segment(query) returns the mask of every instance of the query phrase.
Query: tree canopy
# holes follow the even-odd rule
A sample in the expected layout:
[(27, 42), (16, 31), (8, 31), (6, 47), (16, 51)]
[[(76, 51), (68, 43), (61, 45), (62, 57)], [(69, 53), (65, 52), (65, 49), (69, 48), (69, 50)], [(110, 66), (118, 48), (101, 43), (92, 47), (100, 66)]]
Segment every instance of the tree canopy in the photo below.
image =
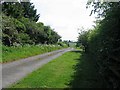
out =
[(37, 10), (36, 10), (34, 5), (28, 0), (27, 1), (21, 0), (20, 2), (16, 1), (17, 2), (5, 2), (1, 3), (2, 5), (2, 12), (1, 16), (3, 20), (2, 23), (3, 28), (2, 29), (3, 32), (1, 33), (3, 34), (2, 39), (3, 37), (2, 41), (4, 45), (12, 46), (13, 45), (18, 44), (22, 45), (27, 44), (53, 44), (57, 43), (60, 38), (61, 38), (59, 34), (56, 32), (49, 26), (45, 26), (44, 23), (40, 22), (38, 22), (39, 16), (41, 14), (37, 14)]

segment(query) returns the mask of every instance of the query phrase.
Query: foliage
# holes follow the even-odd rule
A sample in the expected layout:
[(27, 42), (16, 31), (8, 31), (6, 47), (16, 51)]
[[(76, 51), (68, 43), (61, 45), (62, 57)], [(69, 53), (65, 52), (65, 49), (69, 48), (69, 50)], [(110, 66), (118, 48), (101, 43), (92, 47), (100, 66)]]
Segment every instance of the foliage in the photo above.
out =
[(3, 40), (2, 38), (3, 44), (4, 44), (9, 46), (13, 44), (15, 39), (17, 39), (15, 37), (17, 36), (18, 32), (16, 29), (14, 22), (14, 18), (11, 18), (4, 15), (2, 15), (2, 32), (3, 36), (2, 34)]
[(33, 21), (37, 22), (39, 18), (39, 14), (37, 14), (37, 11), (34, 6), (33, 3), (32, 4), (29, 0), (24, 2), (24, 0), (20, 1), (22, 2), (14, 1), (16, 2), (3, 2), (2, 5), (2, 9), (3, 13), (4, 13), (8, 16), (10, 16), (16, 18), (20, 18), (24, 16), (26, 18), (28, 18)]
[(2, 11), (5, 15), (10, 16), (15, 18), (19, 18), (23, 16), (23, 8), (19, 2), (6, 2), (2, 3)]
[(79, 34), (78, 41), (78, 45), (82, 45), (84, 47), (85, 53), (87, 51), (88, 47), (88, 33), (90, 32), (86, 31), (81, 31)]
[(25, 0), (21, 1), (21, 6), (23, 7), (24, 17), (27, 18), (28, 18), (33, 21), (37, 22), (39, 18), (39, 14), (37, 14), (37, 10), (35, 9), (33, 8), (35, 8), (32, 2), (31, 4), (29, 0), (26, 2), (23, 1)]
[(22, 2), (15, 1), (17, 2), (3, 2), (2, 5), (3, 6), (2, 11), (2, 15), (1, 15), (3, 20), (2, 23), (3, 28), (2, 32), (3, 36), (2, 35), (3, 40), (2, 41), (4, 45), (10, 46), (14, 46), (18, 44), (22, 45), (29, 44), (56, 44), (61, 37), (58, 34), (58, 33), (53, 30), (50, 26), (46, 26), (41, 22), (37, 22), (39, 18), (39, 13), (37, 16), (37, 12), (33, 4), (28, 0), (28, 2), (24, 2), (24, 0), (20, 1)]
[(66, 43), (62, 42), (58, 42), (57, 44), (63, 47), (68, 47), (68, 45)]
[[(102, 3), (96, 2), (98, 3), (93, 3), (94, 10), (93, 11), (98, 13), (98, 16), (101, 16), (100, 20), (96, 25), (96, 27), (92, 30), (90, 30), (88, 34), (84, 33), (81, 35), (79, 37), (78, 41), (82, 41), (82, 44), (88, 45), (89, 48), (86, 50), (90, 51), (87, 53), (92, 53), (90, 54), (94, 55), (96, 62), (97, 63), (99, 67), (99, 71), (103, 76), (108, 83), (108, 86), (106, 87), (118, 88), (120, 85), (120, 81), (117, 76), (110, 68), (111, 66), (115, 66), (117, 67), (113, 69), (116, 70), (119, 68), (119, 64), (118, 62), (120, 59), (120, 48), (120, 29), (119, 31), (120, 27), (120, 3), (118, 2), (107, 2), (100, 4)], [(117, 58), (118, 61), (116, 61)], [(101, 12), (102, 10), (102, 14)], [(113, 58), (114, 57), (116, 58)]]

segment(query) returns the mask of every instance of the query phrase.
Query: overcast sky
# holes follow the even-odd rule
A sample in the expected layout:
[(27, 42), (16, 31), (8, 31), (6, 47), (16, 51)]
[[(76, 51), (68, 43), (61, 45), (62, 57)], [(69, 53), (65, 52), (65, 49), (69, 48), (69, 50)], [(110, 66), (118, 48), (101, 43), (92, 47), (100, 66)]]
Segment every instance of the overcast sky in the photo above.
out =
[(89, 16), (90, 14), (91, 9), (90, 11), (90, 9), (86, 9), (86, 4), (87, 0), (57, 0), (31, 0), (31, 1), (35, 6), (36, 10), (37, 8), (37, 13), (41, 14), (40, 15), (39, 21), (44, 23), (45, 25), (49, 25), (54, 29), (55, 29), (56, 33), (57, 31), (59, 35), (61, 35), (63, 40), (75, 40), (76, 42), (78, 35), (78, 28), (84, 27), (85, 29), (90, 28), (92, 28), (93, 22), (95, 20), (94, 16)]

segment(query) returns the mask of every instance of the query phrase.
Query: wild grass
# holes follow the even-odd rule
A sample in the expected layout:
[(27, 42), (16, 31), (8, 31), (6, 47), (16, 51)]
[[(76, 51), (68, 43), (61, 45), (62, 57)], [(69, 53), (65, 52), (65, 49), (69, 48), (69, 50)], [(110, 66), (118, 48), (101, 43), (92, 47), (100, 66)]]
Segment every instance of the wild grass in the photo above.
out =
[(40, 54), (48, 52), (55, 50), (57, 50), (63, 48), (63, 47), (56, 45), (24, 45), (26, 46), (22, 46), (12, 47), (2, 46), (2, 60), (0, 62), (5, 63), (5, 62), (9, 62), (17, 60), (28, 57)]

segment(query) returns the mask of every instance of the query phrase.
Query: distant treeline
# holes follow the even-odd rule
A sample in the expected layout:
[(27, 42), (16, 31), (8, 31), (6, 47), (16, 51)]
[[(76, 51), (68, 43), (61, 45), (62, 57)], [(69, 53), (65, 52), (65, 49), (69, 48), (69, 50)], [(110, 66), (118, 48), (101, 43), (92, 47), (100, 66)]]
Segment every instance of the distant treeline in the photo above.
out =
[(37, 11), (34, 6), (29, 0), (26, 2), (23, 1), (25, 0), (20, 1), (22, 2), (15, 1), (17, 2), (6, 2), (2, 1), (2, 14), (1, 12), (0, 17), (2, 17), (2, 42), (4, 45), (11, 46), (17, 45), (34, 44), (56, 44), (60, 39), (62, 37), (49, 26), (45, 26), (44, 23), (40, 22), (37, 22), (40, 16), (41, 15), (37, 14)]
[(107, 88), (120, 88), (120, 2), (106, 2), (102, 3), (98, 2), (93, 2), (88, 4), (88, 8), (89, 6), (93, 6), (94, 8), (91, 13), (96, 13), (98, 14), (97, 18), (99, 19), (97, 20), (96, 21), (96, 27), (95, 25), (94, 29), (87, 31), (81, 31), (78, 40), (78, 46), (82, 44), (83, 47), (84, 45), (85, 52), (91, 54), (91, 55), (96, 62), (98, 66), (99, 70), (99, 72), (104, 78), (104, 79), (108, 84)]

